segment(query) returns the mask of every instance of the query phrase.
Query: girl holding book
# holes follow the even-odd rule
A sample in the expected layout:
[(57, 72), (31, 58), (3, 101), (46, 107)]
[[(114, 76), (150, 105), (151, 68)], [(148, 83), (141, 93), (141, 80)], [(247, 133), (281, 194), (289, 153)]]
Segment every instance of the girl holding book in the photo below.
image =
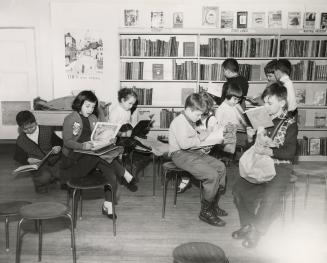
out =
[(105, 195), (105, 200), (102, 207), (102, 213), (111, 219), (113, 218), (112, 209), (111, 191), (117, 191), (117, 178), (125, 180), (132, 185), (135, 181), (131, 174), (115, 159), (110, 162), (107, 161), (98, 156), (75, 152), (73, 150), (92, 150), (93, 144), (90, 140), (91, 134), (98, 120), (97, 113), (98, 99), (92, 91), (85, 90), (79, 93), (74, 100), (72, 104), (72, 108), (74, 111), (65, 118), (63, 126), (63, 147), (62, 151), (63, 155), (63, 167), (71, 178), (84, 177), (96, 169), (100, 170), (107, 181), (111, 185), (112, 189), (104, 189)]

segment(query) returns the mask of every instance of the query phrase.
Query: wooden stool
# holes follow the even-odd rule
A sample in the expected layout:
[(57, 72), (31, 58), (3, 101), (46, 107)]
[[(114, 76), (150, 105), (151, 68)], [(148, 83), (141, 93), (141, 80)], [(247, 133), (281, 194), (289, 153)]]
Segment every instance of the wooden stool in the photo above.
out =
[(204, 242), (191, 242), (189, 243), (182, 244), (174, 249), (173, 254), (174, 263), (228, 263), (228, 260), (224, 252), (221, 248), (210, 243)]
[(22, 201), (13, 201), (11, 202), (1, 203), (0, 206), (0, 217), (5, 217), (5, 226), (6, 246), (6, 252), (9, 252), (9, 217), (11, 217), (18, 216), (20, 208), (25, 205), (29, 204), (32, 202)]
[[(184, 173), (188, 173), (184, 170), (179, 168), (172, 162), (166, 162), (162, 165), (163, 175), (163, 199), (162, 214), (162, 218), (166, 217), (165, 216), (166, 199), (167, 195), (167, 188), (169, 180), (168, 174), (173, 173), (175, 176), (175, 180), (174, 199), (174, 206), (176, 206), (177, 200), (177, 194), (178, 180), (178, 176)], [(202, 184), (200, 180), (200, 198), (202, 201)]]
[[(113, 190), (111, 185), (107, 183), (106, 179), (102, 174), (92, 173), (92, 174), (84, 177), (78, 178), (74, 178), (68, 181), (67, 184), (72, 190), (73, 188), (72, 201), (72, 214), (74, 225), (75, 228), (77, 220), (77, 215), (78, 203), (76, 200), (76, 194), (79, 193), (80, 207), (80, 214), (79, 218), (81, 221), (82, 217), (82, 206), (83, 202), (82, 193), (83, 190), (100, 189), (104, 189), (105, 186), (108, 186), (111, 190), (112, 202), (112, 206), (113, 214), (115, 214), (115, 194)], [(116, 235), (116, 219), (114, 215), (113, 220), (113, 233), (115, 237)], [(69, 200), (70, 196), (70, 191), (68, 191), (67, 194), (68, 195), (67, 200)]]
[(38, 261), (40, 262), (42, 258), (42, 220), (58, 218), (59, 217), (66, 217), (70, 220), (71, 234), (71, 245), (73, 256), (73, 262), (76, 263), (76, 256), (75, 239), (73, 223), (72, 217), (67, 206), (63, 204), (56, 202), (39, 202), (30, 204), (24, 206), (20, 208), (19, 215), (22, 217), (18, 224), (17, 231), (16, 256), (16, 263), (20, 263), (21, 236), (20, 234), (21, 230), (21, 226), (24, 221), (29, 220), (36, 220), (38, 224), (39, 243), (38, 256)]

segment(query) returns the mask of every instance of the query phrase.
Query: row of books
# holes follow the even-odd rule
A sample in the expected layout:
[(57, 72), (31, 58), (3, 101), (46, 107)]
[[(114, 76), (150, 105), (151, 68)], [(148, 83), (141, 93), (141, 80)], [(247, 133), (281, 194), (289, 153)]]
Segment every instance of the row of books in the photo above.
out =
[(152, 105), (152, 101), (153, 89), (151, 88), (138, 88), (134, 86), (132, 87), (133, 91), (137, 94), (137, 103), (140, 105)]
[(165, 109), (162, 109), (160, 112), (160, 128), (169, 128), (170, 125), (173, 119), (178, 116), (181, 112), (182, 111), (177, 111)]
[[(217, 63), (213, 63), (215, 64), (200, 64), (200, 80), (222, 81), (226, 81), (223, 73), (222, 65)], [(247, 80), (255, 81), (266, 80), (263, 69), (264, 65), (256, 64), (239, 64), (239, 71), (240, 75), (244, 76)]]
[(305, 136), (301, 139), (297, 139), (297, 154), (298, 156), (317, 155), (321, 155), (326, 156), (327, 154), (327, 137), (315, 138), (309, 138)]
[(278, 38), (263, 39), (265, 38), (252, 38), (233, 40), (228, 40), (224, 38), (208, 38), (208, 44), (200, 44), (200, 56), (205, 57), (273, 57), (277, 55)]
[(280, 57), (327, 57), (327, 40), (302, 40), (288, 39), (284, 39), (280, 41)]
[(323, 65), (319, 64), (318, 66), (315, 61), (309, 60), (305, 60), (307, 61), (301, 61), (297, 63), (292, 65), (292, 69), (291, 73), (290, 78), (295, 81), (327, 81), (327, 64)]
[(169, 41), (159, 40), (159, 39), (152, 41), (152, 40), (140, 38), (140, 37), (132, 39), (129, 38), (120, 40), (120, 56), (156, 56), (173, 57), (178, 56), (178, 50), (179, 42), (177, 41), (175, 36), (172, 37), (170, 37)]
[(121, 62), (121, 77), (122, 79), (131, 80), (142, 80), (143, 78), (143, 72), (144, 62)]
[(178, 64), (177, 63), (175, 59), (173, 62), (173, 71), (172, 69), (173, 79), (176, 80), (196, 80), (197, 78), (197, 71), (198, 63), (196, 63), (192, 61), (186, 61), (182, 63)]
[(303, 109), (298, 109), (298, 114), (297, 121), (299, 128), (308, 127), (322, 128), (326, 127), (327, 123), (327, 117), (325, 112), (319, 111), (310, 112), (310, 111)]

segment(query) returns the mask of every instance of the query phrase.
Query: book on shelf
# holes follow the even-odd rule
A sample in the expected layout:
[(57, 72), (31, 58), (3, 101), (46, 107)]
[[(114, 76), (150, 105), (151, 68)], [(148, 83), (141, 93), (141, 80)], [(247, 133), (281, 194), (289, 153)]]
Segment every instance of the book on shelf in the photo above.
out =
[(301, 27), (302, 26), (301, 23), (301, 12), (288, 12), (288, 22), (287, 27), (290, 28), (295, 29), (293, 28), (297, 29)]
[(152, 76), (153, 80), (163, 80), (164, 76), (164, 65), (162, 64), (152, 64)]
[(306, 117), (307, 111), (303, 109), (298, 109), (298, 112), (297, 123), (299, 127), (305, 127), (306, 125)]
[(13, 173), (14, 175), (25, 172), (31, 171), (35, 171), (39, 169), (46, 161), (50, 155), (54, 152), (54, 149), (51, 149), (43, 158), (40, 162), (33, 164), (24, 165), (20, 166), (13, 171)]
[(312, 30), (315, 29), (316, 17), (316, 13), (314, 12), (305, 12), (304, 15), (304, 21), (303, 25), (304, 29), (308, 29)]
[(137, 26), (139, 22), (139, 11), (134, 9), (128, 9), (124, 10), (124, 20), (125, 26)]
[(315, 112), (314, 127), (319, 128), (326, 127), (326, 113), (324, 112)]
[[(265, 128), (270, 127), (274, 125), (271, 118), (269, 114), (264, 106), (260, 106), (258, 107), (252, 108), (247, 110), (244, 112), (244, 116), (246, 116), (245, 121), (246, 122), (251, 125), (254, 129), (257, 129), (259, 127), (263, 127)], [(249, 121), (246, 120), (248, 119)]]
[(186, 57), (191, 57), (195, 56), (195, 42), (183, 42), (183, 56)]
[(313, 105), (323, 106), (326, 105), (326, 90), (317, 90), (313, 92)]
[(282, 11), (280, 10), (276, 11), (269, 11), (268, 14), (268, 27), (271, 28), (281, 28), (282, 26)]
[(183, 26), (183, 12), (173, 12), (173, 28), (182, 28)]
[(304, 88), (296, 87), (295, 90), (296, 102), (298, 105), (302, 105), (306, 103), (306, 89)]
[(202, 25), (205, 26), (212, 26), (217, 27), (218, 25), (218, 16), (219, 8), (216, 6), (203, 6), (202, 11)]
[(326, 30), (327, 28), (327, 13), (323, 12), (324, 13), (321, 13), (320, 28), (321, 29)]
[(248, 12), (246, 11), (238, 11), (237, 14), (237, 28), (247, 28), (248, 20)]
[(309, 138), (309, 142), (308, 140), (309, 146), (309, 154), (312, 155), (320, 155), (320, 138)]
[(182, 88), (181, 91), (181, 105), (184, 106), (185, 104), (186, 98), (190, 95), (194, 93), (194, 89), (192, 88)]
[(221, 14), (221, 28), (224, 29), (232, 29), (233, 27), (234, 16), (234, 12), (230, 11), (222, 11)]
[(264, 28), (265, 26), (265, 17), (266, 13), (264, 12), (253, 12), (252, 15), (252, 28)]

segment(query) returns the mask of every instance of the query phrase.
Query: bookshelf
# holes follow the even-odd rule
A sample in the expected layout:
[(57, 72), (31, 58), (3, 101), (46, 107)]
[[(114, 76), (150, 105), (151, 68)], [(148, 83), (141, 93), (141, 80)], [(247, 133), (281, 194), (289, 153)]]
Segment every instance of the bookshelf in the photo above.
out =
[[(183, 101), (187, 95), (194, 91), (198, 91), (200, 86), (206, 88), (209, 83), (220, 89), (225, 80), (222, 72), (221, 65), (226, 58), (233, 57), (239, 61), (241, 74), (249, 80), (249, 96), (256, 96), (263, 91), (267, 83), (264, 73), (264, 66), (272, 59), (287, 58), (292, 64), (292, 73), (291, 77), (298, 96), (298, 108), (301, 115), (299, 122), (299, 140), (305, 136), (309, 138), (321, 138), (326, 137), (327, 125), (326, 117), (327, 113), (326, 92), (327, 82), (327, 35), (319, 33), (305, 33), (300, 31), (275, 29), (239, 31), (235, 32), (216, 29), (188, 29), (152, 31), (135, 29), (126, 29), (119, 33), (120, 45), (120, 87), (134, 87), (145, 91), (150, 89), (151, 99), (143, 99), (146, 103), (139, 103), (133, 120), (137, 123), (139, 111), (154, 113), (155, 124), (151, 132), (161, 135), (168, 130), (169, 122), (175, 114), (183, 109)], [(326, 154), (318, 155), (304, 155), (300, 154), (299, 160), (327, 160)], [(319, 118), (320, 126), (315, 122), (317, 114)], [(325, 143), (321, 143), (320, 147), (326, 147)]]

